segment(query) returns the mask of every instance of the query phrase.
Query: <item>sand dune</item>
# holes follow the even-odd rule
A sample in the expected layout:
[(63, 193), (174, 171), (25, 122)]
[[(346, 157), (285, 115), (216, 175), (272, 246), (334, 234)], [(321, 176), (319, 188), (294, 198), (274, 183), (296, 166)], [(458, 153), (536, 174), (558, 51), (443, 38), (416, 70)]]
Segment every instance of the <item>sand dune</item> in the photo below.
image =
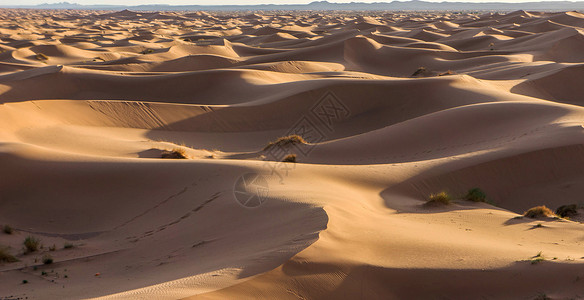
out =
[[(12, 233), (0, 232), (0, 252), (15, 256), (15, 263), (0, 255), (0, 299), (562, 299), (576, 299), (584, 295), (583, 241), (584, 141), (582, 88), (584, 15), (578, 12), (444, 13), (340, 13), (336, 12), (218, 13), (0, 10), (0, 226), (10, 225)], [(552, 210), (576, 203), (575, 213), (566, 218), (551, 216), (535, 219), (520, 216), (528, 209), (544, 204)], [(430, 194), (447, 191), (454, 200), (448, 205), (425, 205)], [(487, 194), (486, 202), (474, 202), (463, 199), (470, 188), (479, 188)], [(268, 144), (293, 133), (303, 136), (304, 143)], [(28, 235), (40, 239), (41, 248), (27, 252), (22, 243)], [(281, 162), (286, 154), (295, 154), (295, 163)]]

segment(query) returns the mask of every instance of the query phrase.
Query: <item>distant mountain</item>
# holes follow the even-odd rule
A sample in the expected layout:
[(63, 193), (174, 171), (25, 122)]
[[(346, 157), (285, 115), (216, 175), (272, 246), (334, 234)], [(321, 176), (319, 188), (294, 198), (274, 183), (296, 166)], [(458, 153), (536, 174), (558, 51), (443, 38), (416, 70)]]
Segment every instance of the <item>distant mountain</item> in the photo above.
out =
[(538, 2), (506, 3), (502, 2), (498, 3), (444, 2), (429, 2), (417, 0), (411, 1), (401, 1), (366, 3), (355, 2), (347, 3), (333, 3), (326, 1), (318, 1), (307, 4), (275, 4), (253, 5), (179, 5), (175, 6), (159, 4), (153, 5), (126, 6), (120, 5), (82, 5), (75, 3), (64, 2), (51, 4), (42, 4), (33, 6), (17, 5), (0, 5), (0, 7), (9, 8), (54, 9), (78, 9), (101, 10), (121, 10), (125, 9), (139, 11), (257, 11), (280, 10), (324, 10), (357, 11), (387, 10), (392, 11), (420, 11), (427, 10), (450, 11), (470, 11), (475, 10), (508, 11), (524, 9), (525, 10), (552, 10), (556, 11), (577, 10), (584, 10), (584, 1), (546, 1)]

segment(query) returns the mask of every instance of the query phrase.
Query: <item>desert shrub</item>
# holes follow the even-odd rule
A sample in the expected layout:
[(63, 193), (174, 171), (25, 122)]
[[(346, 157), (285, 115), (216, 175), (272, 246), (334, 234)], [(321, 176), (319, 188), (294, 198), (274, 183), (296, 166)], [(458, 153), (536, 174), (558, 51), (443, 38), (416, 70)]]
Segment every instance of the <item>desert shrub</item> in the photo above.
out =
[(13, 232), (13, 231), (12, 227), (8, 225), (4, 225), (3, 228), (3, 232), (6, 234), (12, 234)]
[(451, 198), (449, 194), (444, 191), (436, 194), (430, 194), (429, 199), (426, 203), (428, 205), (445, 205), (450, 204), (451, 200)]
[(149, 54), (154, 52), (154, 50), (152, 49), (146, 49), (142, 51), (141, 54)]
[(449, 70), (445, 72), (443, 72), (438, 74), (438, 76), (445, 76), (452, 75), (456, 75), (456, 72)]
[(40, 245), (40, 241), (39, 239), (32, 236), (28, 236), (24, 241), (23, 243), (26, 249), (26, 252), (32, 252), (37, 251)]
[(37, 60), (41, 61), (45, 61), (49, 59), (50, 58), (46, 55), (42, 53), (37, 53), (35, 57)]
[(531, 208), (524, 213), (524, 216), (530, 218), (539, 218), (553, 216), (554, 214), (550, 209), (545, 206), (538, 206)]
[(44, 264), (51, 264), (53, 263), (53, 259), (51, 255), (45, 254), (42, 258), (43, 265)]
[(49, 251), (55, 251), (56, 250), (56, 246), (54, 243), (53, 245), (49, 247)]
[(545, 257), (543, 255), (541, 251), (537, 254), (538, 255), (533, 256), (531, 260), (531, 264), (537, 264), (545, 260)]
[(430, 72), (424, 67), (420, 67), (410, 76), (413, 77), (426, 77)]
[(288, 135), (290, 136), (281, 137), (276, 140), (276, 141), (268, 143), (268, 145), (262, 150), (267, 150), (275, 146), (283, 147), (285, 146), (299, 144), (307, 144), (307, 143), (301, 136), (297, 135)]
[(578, 207), (576, 204), (572, 204), (570, 205), (565, 205), (561, 206), (556, 210), (556, 214), (561, 217), (565, 218), (566, 217), (570, 217), (574, 216), (578, 214)]
[(170, 151), (166, 150), (162, 152), (161, 157), (161, 158), (170, 159), (187, 159), (186, 151), (184, 149), (180, 148), (174, 148), (174, 149)]
[(22, 280), (22, 284), (27, 284), (28, 282), (28, 280)]
[(283, 158), (282, 162), (295, 163), (296, 161), (296, 154), (290, 154)]
[(19, 260), (11, 254), (10, 253), (8, 248), (4, 247), (0, 247), (0, 262), (6, 262), (10, 263), (11, 262), (15, 262)]
[(66, 249), (70, 249), (74, 248), (74, 245), (70, 243), (66, 243), (63, 248)]
[(486, 195), (481, 189), (477, 188), (471, 188), (467, 193), (464, 198), (466, 200), (476, 202), (485, 202), (486, 200)]

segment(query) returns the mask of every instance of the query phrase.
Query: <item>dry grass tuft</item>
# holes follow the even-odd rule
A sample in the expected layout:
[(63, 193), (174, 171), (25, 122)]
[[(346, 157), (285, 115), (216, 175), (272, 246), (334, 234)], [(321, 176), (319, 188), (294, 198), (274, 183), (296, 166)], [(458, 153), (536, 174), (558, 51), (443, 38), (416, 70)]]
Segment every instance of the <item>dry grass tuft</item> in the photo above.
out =
[(49, 59), (50, 58), (46, 55), (42, 53), (37, 53), (35, 56), (36, 59), (40, 61), (45, 61)]
[(25, 247), (26, 252), (28, 253), (37, 251), (40, 245), (40, 241), (39, 239), (32, 236), (28, 236), (24, 241), (23, 243)]
[(0, 262), (7, 262), (9, 263), (18, 261), (18, 259), (11, 254), (10, 253), (8, 248), (4, 247), (0, 247)]
[(445, 76), (452, 75), (456, 75), (457, 73), (451, 70), (447, 70), (449, 71), (443, 72), (438, 74), (438, 76)]
[(426, 205), (446, 205), (450, 204), (451, 200), (451, 198), (449, 194), (443, 191), (437, 194), (430, 194), (429, 199), (426, 203)]
[(549, 217), (554, 216), (554, 214), (550, 209), (545, 206), (539, 206), (531, 208), (524, 213), (524, 216), (530, 218), (538, 218)]
[(282, 137), (278, 138), (275, 142), (271, 142), (262, 150), (268, 150), (273, 147), (275, 146), (284, 147), (289, 145), (302, 144), (308, 144), (301, 136), (297, 135), (288, 135), (290, 136)]
[(413, 77), (425, 77), (429, 76), (430, 71), (428, 70), (424, 67), (420, 67), (410, 76)]
[(290, 154), (283, 158), (282, 162), (292, 163), (296, 163), (296, 156), (297, 158), (296, 154)]
[(181, 148), (174, 148), (174, 149), (170, 151), (166, 150), (162, 152), (161, 157), (161, 158), (168, 159), (187, 159), (188, 157), (185, 150)]

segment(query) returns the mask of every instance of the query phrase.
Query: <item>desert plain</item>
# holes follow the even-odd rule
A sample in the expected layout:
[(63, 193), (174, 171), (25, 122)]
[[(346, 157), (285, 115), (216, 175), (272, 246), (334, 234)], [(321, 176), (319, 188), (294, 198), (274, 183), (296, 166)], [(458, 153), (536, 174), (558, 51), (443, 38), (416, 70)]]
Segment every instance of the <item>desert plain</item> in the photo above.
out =
[[(584, 202), (584, 15), (577, 12), (261, 12), (239, 13), (42, 10), (0, 10), (0, 223), (7, 232), (0, 232), (0, 299), (581, 299), (584, 295), (584, 229), (581, 206)], [(552, 210), (576, 204), (570, 219), (551, 215), (535, 218), (522, 216), (529, 208), (544, 205)], [(430, 195), (444, 192), (451, 196), (450, 203), (427, 205)], [(466, 193), (477, 187), (487, 198), (468, 202)], [(36, 250), (22, 244), (26, 238), (36, 242)]]

